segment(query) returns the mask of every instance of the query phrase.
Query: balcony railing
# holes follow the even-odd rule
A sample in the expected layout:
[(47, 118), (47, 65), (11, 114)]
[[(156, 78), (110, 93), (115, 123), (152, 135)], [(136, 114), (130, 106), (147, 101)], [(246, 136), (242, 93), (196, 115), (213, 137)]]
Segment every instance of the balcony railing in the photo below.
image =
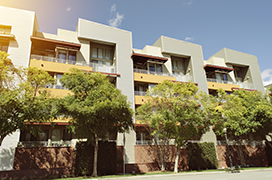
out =
[(51, 141), (49, 144), (48, 141), (21, 141), (19, 142), (18, 143), (18, 147), (67, 147), (72, 146), (72, 145), (71, 141)]
[(193, 80), (192, 76), (186, 75), (178, 75), (174, 74), (171, 76), (176, 78), (176, 81), (186, 82), (193, 81)]
[(151, 71), (140, 69), (138, 69), (134, 68), (134, 72), (138, 73), (149, 74), (163, 76), (170, 76), (170, 74), (169, 73), (165, 73), (161, 72)]
[[(265, 141), (256, 141), (242, 140), (241, 145), (249, 145), (253, 147), (264, 147), (265, 145)], [(241, 144), (237, 141), (233, 140), (228, 140), (228, 145), (238, 145)], [(226, 140), (218, 140), (217, 143), (217, 145), (227, 145)]]
[(32, 54), (31, 57), (31, 59), (41, 60), (43, 61), (54, 62), (66, 64), (78, 65), (81, 66), (92, 67), (94, 72), (95, 71), (96, 71), (108, 73), (116, 73), (116, 69), (115, 66), (101, 64), (88, 62), (82, 61), (75, 61), (69, 60), (57, 59), (59, 58), (45, 56), (35, 55)]
[(215, 79), (213, 78), (207, 78), (207, 81), (212, 82), (220, 83), (225, 84), (231, 84), (238, 85), (241, 87), (239, 88), (250, 89), (254, 89), (254, 87), (252, 83), (242, 82), (227, 81)]
[(227, 84), (235, 84), (235, 82), (231, 81), (226, 81), (212, 78), (207, 78), (207, 81), (212, 82), (220, 83)]
[(175, 77), (176, 79), (176, 81), (186, 82), (191, 81), (193, 80), (192, 76), (186, 75), (178, 75), (174, 74), (172, 75), (169, 73), (158, 72), (145, 70), (141, 69), (138, 69), (134, 68), (134, 72), (138, 73), (149, 74), (162, 76)]
[(147, 92), (141, 91), (134, 91), (134, 94), (137, 95), (141, 96), (145, 96)]

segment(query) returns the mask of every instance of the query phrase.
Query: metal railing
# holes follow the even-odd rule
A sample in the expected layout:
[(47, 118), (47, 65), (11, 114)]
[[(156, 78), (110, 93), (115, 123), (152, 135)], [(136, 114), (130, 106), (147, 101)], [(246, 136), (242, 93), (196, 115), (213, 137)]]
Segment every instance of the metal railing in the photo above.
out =
[(176, 81), (186, 82), (193, 81), (193, 80), (192, 76), (186, 75), (178, 75), (174, 74), (171, 76), (176, 78)]
[(212, 82), (220, 83), (227, 84), (235, 84), (235, 82), (231, 81), (226, 81), (213, 78), (207, 78), (207, 81)]
[(134, 68), (134, 72), (138, 73), (149, 74), (163, 76), (170, 76), (170, 74), (168, 73), (159, 72), (146, 70)]
[(91, 67), (93, 68), (93, 71), (96, 71), (108, 73), (116, 73), (116, 69), (115, 66), (109, 65), (100, 64), (91, 62), (79, 61), (66, 60), (60, 59), (53, 57), (44, 56), (36, 55), (32, 54), (30, 58), (33, 59), (45, 61), (52, 62), (62, 63), (65, 64), (69, 64), (82, 66)]
[(20, 141), (17, 146), (20, 147), (68, 147), (72, 145), (71, 141), (51, 141), (50, 143), (47, 141)]
[(152, 71), (145, 70), (141, 69), (138, 69), (134, 68), (134, 72), (138, 73), (149, 74), (162, 76), (175, 77), (176, 79), (176, 81), (186, 82), (191, 81), (193, 80), (192, 76), (186, 75), (179, 75), (167, 73)]
[[(253, 147), (264, 147), (265, 145), (265, 141), (256, 141), (242, 140), (241, 145), (249, 145)], [(228, 145), (239, 145), (241, 144), (237, 141), (233, 140), (228, 140)], [(226, 140), (218, 140), (217, 143), (217, 145), (227, 145)]]
[(137, 95), (141, 96), (145, 96), (147, 92), (141, 91), (134, 91), (134, 94)]

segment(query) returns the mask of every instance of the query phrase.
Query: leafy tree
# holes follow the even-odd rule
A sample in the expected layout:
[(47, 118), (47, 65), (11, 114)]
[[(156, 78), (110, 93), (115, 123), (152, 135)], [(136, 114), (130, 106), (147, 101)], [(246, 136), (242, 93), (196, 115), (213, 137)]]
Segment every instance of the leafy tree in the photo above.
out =
[(250, 134), (251, 133), (259, 136), (264, 140), (266, 135), (271, 131), (272, 125), (272, 108), (271, 104), (267, 98), (260, 93), (262, 92), (256, 91), (235, 90), (233, 94), (228, 95), (221, 89), (218, 94), (223, 100), (224, 98), (220, 111), (221, 115), (215, 125), (216, 134), (223, 135), (223, 128), (227, 128), (228, 136), (235, 138), (237, 142), (239, 142), (238, 148), (241, 164), (245, 166), (245, 160), (243, 155), (242, 146), (242, 138), (241, 136)]
[(162, 139), (164, 145), (168, 145), (170, 140), (173, 138), (177, 148), (175, 162), (175, 166), (174, 171), (178, 173), (178, 165), (179, 151), (181, 146), (185, 146), (187, 142), (191, 139), (196, 138), (206, 131), (209, 124), (209, 120), (208, 120), (205, 112), (200, 105), (201, 96), (198, 94), (199, 88), (193, 83), (176, 83), (168, 81), (164, 81), (163, 83), (159, 84), (147, 93), (148, 98), (148, 102), (137, 108), (138, 118), (142, 124), (148, 124), (155, 143), (156, 150), (159, 163), (161, 170), (165, 169), (167, 146), (158, 146), (156, 135), (161, 141)]
[[(8, 54), (0, 51), (0, 128), (0, 147), (2, 142), (6, 136), (14, 132), (18, 129), (22, 130), (26, 129), (28, 125), (35, 123), (46, 122), (53, 118), (53, 103), (54, 99), (49, 97), (49, 95), (44, 87), (46, 84), (51, 83), (53, 84), (55, 81), (47, 72), (34, 68), (29, 68), (25, 69), (21, 68), (16, 68), (8, 57)], [(30, 129), (33, 134), (38, 133), (38, 129), (30, 125)]]
[(111, 131), (124, 132), (133, 127), (133, 123), (132, 118), (133, 112), (127, 100), (126, 96), (122, 94), (120, 90), (116, 89), (113, 84), (110, 83), (106, 76), (97, 72), (93, 73), (86, 72), (76, 69), (72, 69), (70, 73), (66, 73), (61, 80), (61, 83), (74, 93), (62, 98), (59, 107), (59, 112), (70, 118), (71, 127), (73, 131), (77, 130), (77, 134), (87, 137), (89, 142), (94, 139), (95, 150), (94, 151), (94, 157), (93, 176), (97, 176), (97, 167), (98, 145), (98, 139), (104, 137), (107, 133)]

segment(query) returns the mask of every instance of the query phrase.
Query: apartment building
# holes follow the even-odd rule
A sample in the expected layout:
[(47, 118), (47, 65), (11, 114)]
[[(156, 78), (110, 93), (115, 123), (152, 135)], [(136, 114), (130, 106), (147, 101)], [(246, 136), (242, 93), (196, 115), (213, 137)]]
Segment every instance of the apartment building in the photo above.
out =
[[(65, 72), (68, 72), (70, 68), (76, 68), (92, 72), (97, 71), (106, 74), (111, 82), (127, 96), (128, 101), (132, 103), (132, 109), (136, 108), (144, 103), (146, 91), (156, 85), (166, 80), (181, 82), (186, 82), (190, 81), (194, 83), (203, 91), (215, 95), (217, 89), (222, 88), (229, 93), (241, 88), (252, 90), (264, 91), (260, 72), (257, 57), (252, 55), (225, 48), (216, 53), (206, 61), (203, 58), (202, 46), (197, 44), (187, 42), (180, 40), (162, 36), (151, 46), (147, 45), (142, 49), (133, 49), (132, 44), (132, 32), (116, 28), (82, 19), (78, 19), (77, 27), (75, 31), (71, 31), (60, 29), (57, 30), (57, 34), (51, 34), (40, 32), (35, 12), (18, 9), (4, 7), (0, 7), (0, 50), (5, 51), (10, 54), (10, 58), (16, 66), (31, 67), (35, 67), (43, 69), (49, 73), (57, 79), (57, 84), (52, 87), (48, 87), (52, 95), (57, 96), (65, 96), (69, 91), (63, 88), (59, 80)], [(78, 139), (73, 135), (66, 132), (65, 127), (68, 123), (64, 120), (55, 120), (56, 127), (53, 130), (49, 124), (43, 124), (44, 133), (41, 133), (39, 137), (33, 137), (30, 133), (17, 131), (10, 136), (5, 138), (0, 149), (0, 170), (11, 170), (13, 165), (14, 150), (18, 143), (27, 146), (38, 144), (42, 146), (74, 146)], [(126, 157), (125, 164), (133, 164), (135, 160), (134, 146), (144, 144), (146, 139), (143, 130), (135, 121), (136, 131), (124, 134), (119, 133), (108, 138), (116, 141), (118, 145), (124, 145)], [(216, 141), (214, 133), (210, 131), (201, 138), (205, 141)]]

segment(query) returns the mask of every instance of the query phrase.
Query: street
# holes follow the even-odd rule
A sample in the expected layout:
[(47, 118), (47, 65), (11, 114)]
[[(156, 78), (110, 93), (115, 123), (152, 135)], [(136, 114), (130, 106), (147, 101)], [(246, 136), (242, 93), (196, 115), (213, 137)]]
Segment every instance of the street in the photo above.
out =
[(258, 179), (267, 180), (272, 179), (272, 170), (249, 170), (245, 171), (242, 171), (239, 173), (216, 172), (198, 173), (183, 173), (175, 174), (167, 175), (169, 174), (163, 175), (147, 175), (131, 177), (106, 178), (105, 180), (108, 179), (108, 180), (119, 179), (140, 180), (138, 179), (155, 180), (181, 180), (179, 179), (186, 180), (254, 180)]

